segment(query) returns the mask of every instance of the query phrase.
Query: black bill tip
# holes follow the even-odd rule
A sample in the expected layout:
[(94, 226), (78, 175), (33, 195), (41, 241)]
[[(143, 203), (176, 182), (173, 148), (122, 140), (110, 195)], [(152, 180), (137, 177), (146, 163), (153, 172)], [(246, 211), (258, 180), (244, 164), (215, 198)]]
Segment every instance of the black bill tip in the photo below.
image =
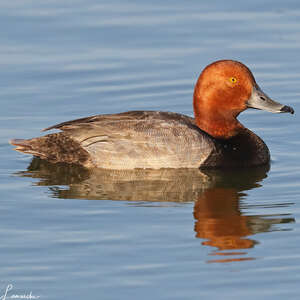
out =
[(281, 112), (294, 114), (294, 109), (292, 107), (288, 106), (283, 106), (280, 110)]

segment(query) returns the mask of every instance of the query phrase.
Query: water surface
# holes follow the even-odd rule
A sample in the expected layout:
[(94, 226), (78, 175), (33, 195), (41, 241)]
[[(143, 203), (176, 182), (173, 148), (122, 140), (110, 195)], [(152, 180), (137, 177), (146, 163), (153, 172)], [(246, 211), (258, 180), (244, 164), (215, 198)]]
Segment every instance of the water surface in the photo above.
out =
[[(1, 194), (0, 297), (8, 284), (13, 284), (14, 294), (32, 293), (46, 299), (191, 299), (204, 297), (230, 299), (297, 299), (299, 294), (300, 269), (299, 206), (300, 176), (298, 127), (300, 64), (300, 6), (297, 1), (205, 2), (163, 1), (81, 1), (64, 2), (53, 0), (39, 2), (14, 0), (0, 3), (0, 22), (2, 30), (0, 36), (0, 97), (2, 102), (0, 117), (0, 190)], [(126, 172), (89, 171), (63, 165), (54, 166), (12, 151), (7, 141), (11, 138), (27, 138), (40, 135), (40, 129), (59, 122), (98, 113), (111, 113), (137, 109), (175, 111), (192, 116), (192, 88), (203, 67), (214, 60), (225, 58), (240, 60), (251, 68), (260, 86), (271, 96), (283, 103), (294, 107), (296, 115), (276, 115), (254, 110), (243, 113), (238, 119), (262, 138), (270, 148), (272, 159), (271, 167), (246, 170), (211, 171), (185, 170), (136, 171)]]

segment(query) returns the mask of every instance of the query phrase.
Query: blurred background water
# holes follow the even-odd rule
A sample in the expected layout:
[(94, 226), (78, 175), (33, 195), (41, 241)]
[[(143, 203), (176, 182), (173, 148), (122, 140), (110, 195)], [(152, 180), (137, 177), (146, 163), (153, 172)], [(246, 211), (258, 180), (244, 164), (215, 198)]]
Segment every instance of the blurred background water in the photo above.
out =
[[(299, 179), (300, 173), (298, 129), (300, 66), (300, 3), (296, 1), (167, 1), (106, 1), (84, 0), (64, 1), (50, 0), (38, 1), (13, 0), (0, 2), (0, 97), (1, 101), (0, 124), (0, 190), (1, 196), (0, 241), (0, 296), (4, 294), (7, 284), (13, 284), (13, 294), (32, 293), (44, 299), (188, 299), (207, 297), (230, 299), (297, 299), (300, 292), (300, 244), (298, 220), (300, 212), (299, 194), (300, 190)], [(223, 58), (240, 60), (250, 67), (263, 90), (280, 102), (294, 107), (296, 115), (276, 115), (254, 110), (243, 113), (239, 118), (246, 126), (257, 133), (269, 146), (272, 158), (271, 167), (231, 172), (192, 172), (173, 171), (114, 173), (92, 172), (64, 166), (53, 166), (13, 151), (7, 140), (11, 138), (28, 138), (40, 135), (40, 129), (62, 121), (99, 113), (112, 113), (136, 109), (173, 111), (191, 115), (193, 86), (201, 70), (212, 61)]]

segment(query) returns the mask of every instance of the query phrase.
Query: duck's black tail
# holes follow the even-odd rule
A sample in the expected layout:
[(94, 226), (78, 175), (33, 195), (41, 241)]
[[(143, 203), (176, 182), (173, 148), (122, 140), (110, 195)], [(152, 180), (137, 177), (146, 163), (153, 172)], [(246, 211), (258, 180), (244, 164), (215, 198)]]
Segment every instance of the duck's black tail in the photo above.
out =
[(63, 133), (56, 133), (36, 138), (30, 139), (11, 139), (9, 143), (17, 147), (13, 150), (33, 155), (49, 161), (53, 163), (61, 162), (75, 164), (79, 164), (84, 166), (91, 167), (91, 162), (89, 153), (80, 145), (80, 143)]
[(12, 145), (17, 147), (14, 150), (21, 152), (34, 155), (42, 158), (46, 158), (48, 156), (42, 152), (40, 147), (36, 147), (35, 139), (13, 139), (8, 142)]

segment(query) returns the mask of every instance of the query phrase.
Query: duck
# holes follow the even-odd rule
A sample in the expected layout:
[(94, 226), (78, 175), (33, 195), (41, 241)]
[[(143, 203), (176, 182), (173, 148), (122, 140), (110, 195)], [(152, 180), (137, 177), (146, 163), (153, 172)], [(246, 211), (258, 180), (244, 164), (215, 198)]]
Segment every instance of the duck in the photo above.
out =
[(63, 163), (80, 165), (86, 168), (98, 168), (123, 170), (128, 169), (197, 168), (242, 168), (270, 164), (270, 152), (263, 140), (239, 122), (237, 118), (239, 114), (249, 108), (263, 110), (275, 113), (287, 113), (294, 114), (294, 109), (271, 99), (259, 86), (249, 68), (241, 62), (230, 60), (219, 60), (210, 64), (203, 69), (195, 85), (193, 99), (194, 118), (180, 113), (159, 111), (131, 111), (113, 114), (101, 114), (64, 122), (48, 127), (44, 131), (56, 129), (60, 131), (30, 139), (14, 139), (10, 141), (17, 151), (30, 154), (53, 163)]

